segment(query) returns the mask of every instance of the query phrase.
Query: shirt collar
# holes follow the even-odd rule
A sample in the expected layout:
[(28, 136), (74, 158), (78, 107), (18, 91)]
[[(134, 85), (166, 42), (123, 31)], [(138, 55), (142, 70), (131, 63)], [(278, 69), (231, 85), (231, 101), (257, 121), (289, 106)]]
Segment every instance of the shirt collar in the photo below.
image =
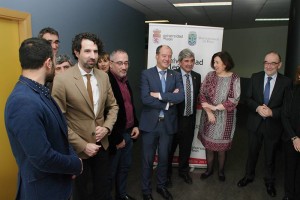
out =
[(28, 86), (34, 90), (35, 91), (44, 95), (48, 98), (52, 97), (51, 96), (50, 93), (50, 89), (43, 85), (33, 80), (28, 78), (21, 75), (19, 79), (20, 82)]
[[(272, 77), (271, 75), (273, 81), (274, 80), (277, 78), (278, 73), (275, 73)], [(265, 77), (264, 77), (266, 81), (267, 79), (269, 76), (265, 73)]]
[(79, 62), (78, 64), (78, 67), (82, 76), (85, 76), (87, 74), (92, 74), (90, 75), (94, 76), (94, 71), (93, 70), (95, 69), (92, 69), (90, 73), (85, 72), (80, 66)]

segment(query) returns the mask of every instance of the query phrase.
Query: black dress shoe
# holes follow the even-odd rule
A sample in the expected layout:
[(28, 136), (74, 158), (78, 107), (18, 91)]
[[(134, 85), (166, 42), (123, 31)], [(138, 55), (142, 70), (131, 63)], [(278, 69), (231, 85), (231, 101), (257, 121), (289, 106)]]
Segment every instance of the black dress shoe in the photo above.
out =
[(167, 178), (166, 187), (168, 188), (172, 188), (173, 184), (172, 186), (172, 181), (171, 177), (169, 177)]
[(266, 184), (267, 193), (272, 197), (275, 197), (276, 195), (276, 190), (273, 184)]
[(249, 179), (245, 177), (241, 179), (237, 184), (238, 187), (244, 187), (250, 183), (254, 181), (251, 179)]
[(188, 173), (179, 173), (179, 177), (183, 178), (184, 182), (186, 182), (188, 184), (192, 184), (192, 179)]
[(136, 199), (132, 197), (127, 194), (123, 197), (118, 198), (118, 200), (136, 200)]
[(224, 182), (225, 182), (225, 175), (224, 174), (220, 174), (218, 175), (219, 181)]
[(165, 188), (157, 188), (156, 192), (157, 190), (157, 194), (158, 192), (164, 199), (169, 200), (173, 200), (173, 198), (170, 192)]
[(206, 172), (201, 174), (200, 179), (204, 180), (205, 179), (206, 179), (214, 173), (212, 172)]
[(143, 194), (143, 200), (153, 200), (153, 198), (151, 194)]

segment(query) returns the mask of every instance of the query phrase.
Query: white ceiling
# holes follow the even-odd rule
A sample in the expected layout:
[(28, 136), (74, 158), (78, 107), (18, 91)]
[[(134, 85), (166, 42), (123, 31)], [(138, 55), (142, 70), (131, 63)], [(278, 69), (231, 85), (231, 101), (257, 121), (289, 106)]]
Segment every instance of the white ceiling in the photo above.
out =
[[(226, 29), (248, 28), (274, 26), (287, 26), (289, 21), (265, 22), (256, 22), (254, 18), (288, 18), (289, 16), (290, 4), (291, 0), (118, 0), (121, 2), (145, 14), (146, 20), (160, 20), (165, 19), (169, 20), (171, 24), (183, 24), (205, 26), (223, 27)], [(228, 1), (232, 1), (232, 6), (192, 7), (174, 7), (172, 3), (215, 2), (213, 1), (221, 2)]]

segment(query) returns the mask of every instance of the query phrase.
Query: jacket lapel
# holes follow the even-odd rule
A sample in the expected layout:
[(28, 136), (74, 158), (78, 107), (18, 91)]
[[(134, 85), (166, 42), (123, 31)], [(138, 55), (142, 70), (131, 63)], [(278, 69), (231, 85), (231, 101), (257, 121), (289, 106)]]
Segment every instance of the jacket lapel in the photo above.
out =
[(260, 76), (259, 80), (257, 84), (258, 84), (258, 88), (259, 90), (257, 91), (260, 91), (260, 95), (259, 97), (261, 102), (263, 103), (264, 101), (264, 79), (265, 73), (263, 73), (265, 72), (261, 73), (261, 78)]
[(74, 67), (75, 67), (74, 71), (73, 76), (75, 80), (75, 84), (78, 89), (83, 97), (86, 101), (90, 108), (93, 113), (94, 113), (93, 108), (93, 106), (89, 98), (87, 90), (83, 80), (82, 76), (78, 67), (79, 67), (77, 63)]

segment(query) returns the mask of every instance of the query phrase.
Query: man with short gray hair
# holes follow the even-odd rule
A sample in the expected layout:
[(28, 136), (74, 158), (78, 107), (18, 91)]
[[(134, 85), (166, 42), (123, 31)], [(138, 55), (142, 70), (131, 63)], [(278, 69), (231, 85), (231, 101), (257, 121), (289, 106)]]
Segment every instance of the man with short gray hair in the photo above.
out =
[(177, 105), (178, 113), (178, 130), (173, 139), (171, 151), (169, 156), (168, 171), (168, 179), (167, 186), (170, 187), (172, 186), (171, 176), (172, 174), (172, 165), (173, 155), (178, 145), (179, 147), (179, 162), (178, 173), (181, 178), (188, 184), (192, 184), (192, 179), (189, 174), (189, 160), (194, 133), (195, 123), (196, 117), (197, 99), (200, 89), (201, 79), (201, 75), (193, 71), (194, 66), (195, 62), (195, 57), (193, 52), (189, 49), (184, 49), (179, 53), (178, 60), (179, 64), (179, 68), (176, 70), (181, 74), (185, 93), (185, 100)]

